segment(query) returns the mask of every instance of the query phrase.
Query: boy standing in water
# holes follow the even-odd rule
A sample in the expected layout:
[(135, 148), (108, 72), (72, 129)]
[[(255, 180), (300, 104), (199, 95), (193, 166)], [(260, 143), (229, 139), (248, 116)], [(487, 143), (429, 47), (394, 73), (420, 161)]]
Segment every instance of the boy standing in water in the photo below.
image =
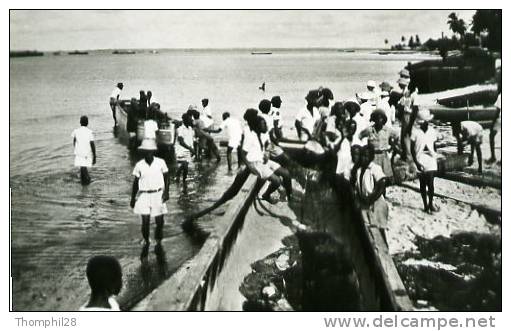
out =
[(163, 235), (164, 216), (167, 212), (166, 202), (169, 198), (168, 187), (169, 189), (168, 172), (168, 168), (163, 159), (154, 157), (154, 150), (157, 148), (144, 144), (151, 140), (144, 140), (139, 149), (144, 151), (145, 155), (135, 166), (133, 173), (135, 177), (133, 184), (130, 206), (134, 209), (134, 214), (141, 215), (142, 221), (142, 235), (145, 242), (145, 247), (149, 247), (150, 217), (154, 217), (156, 222), (155, 239), (157, 243), (155, 248), (155, 252), (162, 249), (161, 242)]
[(114, 297), (114, 296), (118, 295), (122, 287), (122, 270), (118, 260), (110, 256), (94, 256), (88, 261), (86, 272), (87, 277), (91, 290), (90, 300), (85, 305), (80, 308), (80, 311), (120, 311), (119, 306)]
[(88, 127), (88, 116), (81, 116), (80, 121), (81, 127), (73, 131), (71, 137), (73, 138), (73, 142), (75, 158), (74, 165), (80, 168), (80, 176), (82, 185), (86, 185), (90, 184), (91, 180), (87, 168), (90, 167), (96, 163), (96, 151), (94, 141), (93, 132)]

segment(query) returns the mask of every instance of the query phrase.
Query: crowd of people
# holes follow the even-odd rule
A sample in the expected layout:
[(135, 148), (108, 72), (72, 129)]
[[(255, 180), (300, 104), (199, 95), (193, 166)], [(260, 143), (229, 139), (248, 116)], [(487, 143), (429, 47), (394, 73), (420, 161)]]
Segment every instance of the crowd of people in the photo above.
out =
[[(386, 188), (394, 176), (393, 161), (398, 158), (414, 167), (419, 179), (421, 195), (425, 213), (435, 213), (439, 209), (434, 203), (434, 180), (437, 169), (437, 155), (435, 143), (439, 136), (430, 123), (433, 115), (414, 104), (418, 91), (409, 89), (410, 77), (408, 70), (402, 69), (395, 88), (388, 82), (368, 81), (366, 90), (349, 99), (335, 102), (333, 92), (328, 88), (322, 86), (307, 93), (304, 107), (297, 112), (294, 125), (299, 143), (312, 159), (325, 160), (324, 155), (335, 161), (333, 186), (342, 202), (357, 206), (366, 215), (370, 225), (379, 228), (385, 238), (388, 207), (385, 200)], [(191, 104), (177, 122), (174, 148), (177, 167), (175, 182), (187, 182), (189, 163), (199, 162), (204, 158), (213, 158), (219, 163), (221, 156), (213, 135), (222, 132), (225, 137), (227, 167), (230, 172), (233, 168), (233, 152), (236, 151), (238, 169), (245, 166), (252, 174), (269, 183), (261, 198), (271, 204), (292, 199), (291, 160), (278, 143), (285, 140), (281, 112), (282, 99), (277, 95), (269, 99), (261, 100), (257, 108), (248, 108), (241, 119), (237, 119), (228, 112), (223, 112), (221, 125), (216, 125), (207, 97), (202, 100), (202, 110)], [(156, 149), (155, 139), (158, 126), (154, 113), (160, 105), (151, 101), (152, 93), (141, 91), (140, 98), (130, 100), (145, 117), (145, 137), (139, 148), (145, 155), (135, 166), (133, 172), (134, 179), (130, 205), (136, 214), (141, 215), (142, 223), (141, 229), (145, 247), (149, 247), (150, 217), (155, 218), (155, 251), (161, 247), (166, 202), (169, 198), (169, 172), (165, 161), (153, 155)], [(83, 185), (91, 183), (87, 168), (96, 163), (96, 152), (92, 130), (87, 128), (88, 120), (85, 115), (80, 120), (81, 127), (72, 133), (75, 150), (75, 165), (79, 167)], [(482, 173), (482, 157), (481, 148), (483, 128), (479, 123), (471, 121), (451, 122), (454, 137), (458, 143), (458, 152), (463, 153), (465, 143), (471, 146), (469, 165), (474, 162), (473, 153), (477, 155), (478, 171)], [(495, 162), (494, 139), (500, 129), (501, 85), (499, 80), (499, 96), (496, 103), (498, 111), (490, 131), (491, 162)], [(96, 294), (85, 308), (94, 307), (118, 309), (115, 304), (109, 304), (110, 296)], [(117, 264), (106, 257), (100, 257), (91, 261), (88, 268), (110, 268), (117, 272)], [(115, 107), (124, 84), (118, 83), (111, 96), (110, 103), (115, 123)], [(118, 292), (116, 281), (112, 280), (110, 292)], [(88, 272), (89, 282), (94, 278), (94, 271)], [(273, 195), (277, 191), (281, 192), (278, 199)]]

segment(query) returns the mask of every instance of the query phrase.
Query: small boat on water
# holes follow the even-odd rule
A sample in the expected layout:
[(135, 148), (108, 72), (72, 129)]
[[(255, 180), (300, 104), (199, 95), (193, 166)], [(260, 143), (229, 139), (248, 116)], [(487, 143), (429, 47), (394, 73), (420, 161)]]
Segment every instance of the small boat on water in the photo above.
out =
[(68, 55), (87, 55), (90, 54), (86, 51), (81, 51), (75, 50), (77, 51), (68, 52)]
[(390, 51), (378, 51), (377, 53), (380, 55), (386, 55), (390, 54)]
[[(125, 136), (128, 140), (130, 149), (131, 148), (137, 147), (145, 137), (145, 111), (142, 115), (142, 112), (136, 105), (132, 105), (130, 100), (122, 100), (115, 106), (116, 116), (121, 135)], [(155, 119), (158, 125), (158, 130), (156, 134), (156, 143), (160, 151), (170, 151), (175, 142), (175, 125), (167, 115), (161, 111), (156, 111)]]
[(32, 57), (43, 56), (44, 54), (43, 52), (35, 51), (10, 51), (9, 55), (11, 58), (16, 57)]
[(252, 55), (270, 55), (273, 53), (271, 52), (251, 52)]
[(127, 55), (136, 54), (136, 52), (131, 50), (115, 50), (111, 53), (117, 55)]

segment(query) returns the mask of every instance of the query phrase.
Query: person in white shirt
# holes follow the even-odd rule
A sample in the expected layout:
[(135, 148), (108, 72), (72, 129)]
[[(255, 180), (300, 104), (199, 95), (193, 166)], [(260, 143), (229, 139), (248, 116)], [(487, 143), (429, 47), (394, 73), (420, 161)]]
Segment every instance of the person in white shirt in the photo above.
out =
[(265, 133), (267, 129), (265, 120), (259, 116), (257, 110), (253, 109), (249, 109), (244, 113), (244, 118), (247, 123), (249, 129), (244, 132), (242, 151), (241, 155), (243, 161), (254, 175), (261, 179), (270, 181), (268, 188), (262, 196), (262, 199), (272, 204), (278, 203), (270, 195), (277, 190), (282, 182), (287, 194), (288, 201), (290, 201), (292, 192), (291, 179), (288, 172), (277, 163), (271, 160), (265, 150), (261, 137), (261, 133)]
[(201, 101), (203, 108), (201, 112), (200, 116), (203, 121), (206, 128), (211, 128), (211, 127), (214, 123), (212, 112), (211, 108), (209, 104), (209, 99), (205, 98), (201, 100)]
[(180, 177), (182, 173), (183, 184), (185, 185), (187, 177), (189, 164), (192, 160), (195, 153), (194, 145), (193, 145), (195, 137), (195, 131), (193, 127), (193, 122), (192, 117), (187, 113), (182, 114), (182, 125), (177, 128), (177, 132), (176, 137), (177, 141), (174, 146), (175, 146), (175, 150), (176, 160), (178, 164), (178, 167), (176, 175), (176, 180), (179, 184)]
[(360, 138), (360, 133), (370, 126), (370, 116), (363, 116), (360, 112), (361, 108), (357, 101), (353, 100), (349, 100), (345, 102), (345, 109), (349, 114), (351, 119), (356, 122), (356, 131), (353, 136), (353, 140), (352, 144), (354, 145), (365, 146), (367, 143), (367, 137)]
[(81, 127), (73, 131), (71, 135), (73, 139), (74, 152), (75, 156), (74, 165), (80, 168), (80, 177), (82, 185), (86, 185), (90, 184), (91, 180), (88, 171), (87, 167), (92, 167), (92, 165), (96, 164), (96, 150), (94, 142), (93, 132), (88, 127), (88, 117), (83, 115), (80, 119)]
[(145, 153), (144, 158), (136, 164), (132, 173), (134, 177), (130, 206), (134, 209), (134, 214), (141, 215), (142, 223), (142, 235), (145, 242), (145, 247), (149, 247), (150, 217), (154, 217), (156, 222), (155, 239), (157, 243), (155, 248), (155, 252), (162, 250), (161, 242), (163, 235), (164, 216), (167, 212), (166, 202), (169, 198), (168, 187), (169, 189), (168, 170), (165, 160), (153, 156), (156, 149), (154, 144), (150, 147), (144, 143), (152, 141), (145, 139), (139, 149)]
[(483, 127), (479, 123), (472, 121), (463, 121), (461, 122), (455, 122), (451, 123), (453, 134), (457, 140), (458, 150), (458, 154), (462, 155), (465, 144), (469, 144), (471, 148), (470, 156), (468, 162), (468, 166), (472, 166), (473, 162), (474, 151), (476, 151), (478, 162), (478, 173), (482, 174), (482, 156), (481, 145), (483, 141)]
[(224, 112), (222, 115), (223, 121), (221, 125), (221, 128), (226, 134), (228, 142), (227, 145), (227, 156), (228, 170), (231, 171), (232, 169), (232, 151), (235, 150), (237, 151), (238, 161), (238, 167), (241, 167), (241, 159), (240, 155), (241, 151), (241, 143), (243, 131), (241, 123), (237, 119), (231, 118), (229, 112)]
[(273, 126), (275, 134), (275, 136), (279, 139), (283, 137), (282, 126), (283, 128), (281, 113), (281, 109), (282, 101), (280, 97), (281, 96), (273, 96), (271, 100), (272, 107), (270, 113), (271, 118), (272, 116), (273, 122)]
[(112, 114), (114, 121), (114, 125), (117, 126), (117, 122), (116, 117), (115, 108), (117, 104), (120, 97), (120, 94), (124, 86), (122, 82), (119, 82), (112, 92), (110, 96), (109, 104), (111, 108)]
[(295, 125), (299, 136), (299, 139), (303, 141), (307, 141), (312, 135), (313, 128), (316, 121), (320, 119), (320, 115), (318, 109), (313, 106), (309, 104), (304, 108), (302, 108), (299, 112), (296, 117)]
[(357, 194), (360, 202), (361, 212), (366, 214), (369, 225), (379, 229), (386, 242), (385, 230), (387, 229), (388, 213), (388, 206), (383, 195), (385, 191), (386, 183), (386, 177), (381, 167), (373, 162), (374, 156), (374, 150), (371, 144), (362, 148), (361, 155), (361, 166), (357, 169), (355, 182)]
[(115, 257), (98, 255), (93, 257), (88, 261), (86, 269), (86, 275), (91, 291), (89, 301), (78, 310), (83, 311), (120, 311), (120, 307), (114, 297), (119, 294), (122, 287), (122, 269), (120, 264)]
[(428, 125), (433, 116), (426, 110), (422, 110), (417, 113), (417, 117), (414, 124), (410, 137), (411, 147), (411, 156), (419, 172), (420, 189), (424, 207), (424, 211), (430, 214), (438, 211), (438, 207), (433, 204), (434, 190), (434, 180), (437, 170), (437, 154), (435, 150), (434, 144), (437, 139), (437, 135), (435, 130)]

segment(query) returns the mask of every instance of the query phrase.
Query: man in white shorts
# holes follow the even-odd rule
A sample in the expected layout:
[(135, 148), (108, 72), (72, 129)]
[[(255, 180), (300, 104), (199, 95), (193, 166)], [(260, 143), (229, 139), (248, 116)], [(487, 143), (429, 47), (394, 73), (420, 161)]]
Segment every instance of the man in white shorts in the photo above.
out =
[(87, 116), (81, 116), (80, 121), (81, 127), (73, 131), (72, 134), (75, 158), (74, 165), (80, 168), (80, 176), (82, 185), (88, 185), (91, 180), (87, 168), (90, 167), (96, 163), (96, 151), (94, 141), (93, 132), (88, 127), (88, 120)]
[(164, 160), (160, 158), (154, 157), (155, 147), (148, 147), (143, 144), (138, 149), (145, 152), (145, 157), (136, 164), (132, 173), (135, 177), (133, 184), (130, 206), (134, 209), (134, 214), (141, 215), (142, 223), (142, 235), (145, 242), (145, 247), (149, 247), (150, 217), (154, 217), (156, 222), (155, 239), (157, 243), (155, 248), (155, 252), (162, 249), (161, 242), (163, 235), (164, 216), (167, 212), (166, 202), (169, 198), (168, 189), (169, 185), (168, 176), (168, 169)]
[(232, 169), (232, 151), (235, 150), (237, 151), (238, 159), (238, 167), (241, 167), (241, 159), (240, 155), (241, 149), (241, 142), (243, 130), (241, 124), (237, 119), (231, 118), (229, 112), (224, 112), (222, 115), (223, 121), (221, 125), (221, 129), (225, 132), (228, 140), (227, 150), (227, 154), (228, 170), (231, 171)]
[(177, 142), (175, 145), (175, 151), (176, 159), (178, 166), (176, 177), (176, 181), (179, 183), (180, 177), (182, 173), (183, 180), (183, 184), (186, 184), (186, 180), (188, 172), (188, 166), (192, 159), (195, 154), (194, 143), (195, 133), (193, 126), (193, 122), (192, 117), (187, 113), (182, 114), (182, 124), (177, 130)]

